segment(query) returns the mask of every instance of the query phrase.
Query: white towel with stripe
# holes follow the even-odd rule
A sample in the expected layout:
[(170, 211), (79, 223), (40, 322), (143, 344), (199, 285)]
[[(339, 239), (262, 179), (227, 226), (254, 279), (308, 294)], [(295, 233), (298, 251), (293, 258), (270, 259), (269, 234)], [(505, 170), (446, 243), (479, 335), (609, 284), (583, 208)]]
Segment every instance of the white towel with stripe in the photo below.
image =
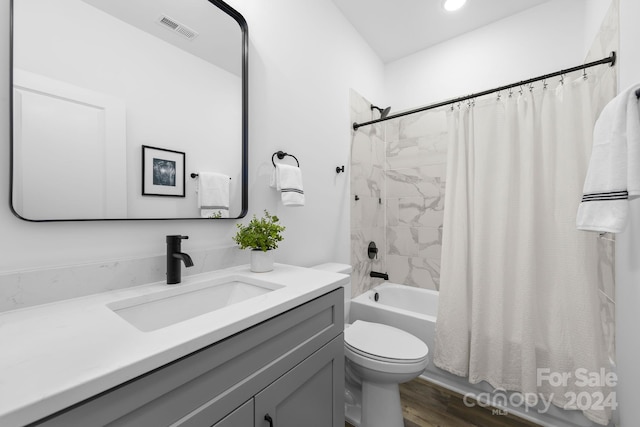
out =
[(202, 218), (217, 218), (215, 217), (225, 218), (229, 218), (229, 211), (230, 177), (224, 174), (212, 172), (204, 172), (200, 171), (198, 174), (197, 188), (198, 198), (198, 205), (200, 212)]
[(595, 124), (593, 136), (593, 147), (583, 190), (583, 197), (578, 209), (576, 223), (579, 230), (617, 233), (623, 231), (627, 224), (629, 211), (628, 198), (640, 195), (640, 114), (639, 103), (636, 92), (640, 87), (639, 83), (623, 91), (606, 105)]
[(270, 186), (281, 192), (281, 199), (284, 206), (296, 207), (297, 206), (304, 206), (305, 202), (302, 180), (302, 175), (300, 167), (283, 164), (276, 164), (270, 182)]

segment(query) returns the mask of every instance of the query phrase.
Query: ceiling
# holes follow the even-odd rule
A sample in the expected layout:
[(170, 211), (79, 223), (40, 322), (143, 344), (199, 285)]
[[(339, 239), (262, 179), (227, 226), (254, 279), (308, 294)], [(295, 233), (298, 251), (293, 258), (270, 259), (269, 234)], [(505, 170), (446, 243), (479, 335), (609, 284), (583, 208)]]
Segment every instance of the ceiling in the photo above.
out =
[[(238, 76), (241, 74), (242, 54), (242, 33), (237, 22), (208, 1), (197, 0), (81, 0), (118, 19), (171, 44), (185, 51), (193, 54)], [(166, 27), (158, 23), (159, 19), (164, 16), (196, 32), (197, 36), (190, 40), (181, 36), (176, 32), (168, 31)]]
[(463, 9), (457, 12), (446, 12), (442, 7), (442, 0), (332, 0), (356, 29), (385, 63), (393, 61), (442, 42), (551, 0), (469, 0)]

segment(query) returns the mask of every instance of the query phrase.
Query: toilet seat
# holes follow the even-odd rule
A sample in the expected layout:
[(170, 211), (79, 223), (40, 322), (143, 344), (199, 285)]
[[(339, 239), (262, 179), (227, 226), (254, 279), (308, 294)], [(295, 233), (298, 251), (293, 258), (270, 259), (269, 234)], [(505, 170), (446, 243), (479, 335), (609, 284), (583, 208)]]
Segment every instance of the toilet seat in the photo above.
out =
[(428, 347), (424, 342), (408, 332), (387, 325), (357, 320), (344, 331), (345, 348), (362, 357), (386, 363), (407, 364), (413, 364), (420, 363), (425, 360), (428, 354)]
[(424, 360), (424, 358), (414, 359), (403, 359), (387, 358), (371, 354), (358, 349), (351, 346), (345, 343), (345, 348), (354, 353), (362, 357), (375, 361), (398, 364), (409, 364), (418, 363)]

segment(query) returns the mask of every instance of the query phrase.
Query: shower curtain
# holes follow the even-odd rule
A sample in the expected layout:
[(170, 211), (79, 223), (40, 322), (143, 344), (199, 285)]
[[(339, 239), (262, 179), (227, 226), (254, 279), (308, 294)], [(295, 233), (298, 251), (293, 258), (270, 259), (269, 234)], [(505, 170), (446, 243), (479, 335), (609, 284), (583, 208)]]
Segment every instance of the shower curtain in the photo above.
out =
[(575, 221), (591, 149), (593, 126), (601, 110), (615, 94), (615, 71), (602, 66), (585, 78), (581, 75), (566, 78), (555, 87), (542, 83), (478, 100), (474, 103), (455, 106), (449, 113), (449, 144), (442, 256), (440, 299), (436, 330), (435, 366), (458, 375), (468, 376), (471, 383), (486, 381), (496, 388), (521, 392), (525, 401), (533, 405), (542, 398), (559, 406), (580, 410), (595, 423), (607, 424), (615, 395), (610, 394), (613, 379), (603, 374), (611, 370), (607, 331), (601, 319), (601, 280), (613, 277), (611, 260), (603, 256), (605, 243), (597, 234), (576, 230)]

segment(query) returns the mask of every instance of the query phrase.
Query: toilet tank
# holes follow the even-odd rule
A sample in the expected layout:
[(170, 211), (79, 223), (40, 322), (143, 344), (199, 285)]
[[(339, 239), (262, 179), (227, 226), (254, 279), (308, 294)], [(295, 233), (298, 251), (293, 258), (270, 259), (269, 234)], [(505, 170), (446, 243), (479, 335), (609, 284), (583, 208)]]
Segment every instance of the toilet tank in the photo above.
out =
[[(314, 269), (344, 274), (351, 275), (352, 269), (351, 265), (339, 263), (326, 263), (317, 265), (310, 268)], [(344, 322), (348, 324), (350, 310), (351, 292), (351, 281), (344, 285)]]

